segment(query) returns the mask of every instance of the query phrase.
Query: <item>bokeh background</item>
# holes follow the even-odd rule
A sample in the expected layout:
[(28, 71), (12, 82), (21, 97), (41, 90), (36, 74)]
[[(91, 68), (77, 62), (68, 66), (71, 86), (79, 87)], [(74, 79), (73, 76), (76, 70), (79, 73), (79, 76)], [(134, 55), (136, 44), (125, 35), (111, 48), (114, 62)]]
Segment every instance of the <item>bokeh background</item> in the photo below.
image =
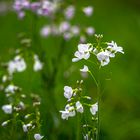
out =
[[(105, 89), (102, 95), (101, 112), (101, 140), (140, 140), (140, 111), (139, 107), (140, 99), (140, 57), (140, 0), (74, 0), (77, 9), (88, 5), (94, 6), (94, 15), (90, 18), (83, 18), (83, 15), (79, 13), (78, 17), (72, 22), (79, 22), (88, 25), (92, 25), (95, 29), (97, 34), (99, 33), (104, 35), (104, 40), (110, 41), (113, 40), (123, 47), (125, 54), (123, 55), (119, 55), (114, 59), (111, 62), (107, 67), (103, 68), (106, 72), (103, 75)], [(82, 79), (79, 73), (77, 72), (81, 65), (82, 64), (76, 64), (70, 63), (77, 46), (77, 39), (62, 43), (62, 38), (52, 38), (44, 39), (40, 37), (41, 46), (43, 46), (43, 49), (38, 44), (34, 43), (34, 51), (39, 53), (41, 55), (43, 50), (46, 60), (47, 58), (55, 61), (47, 65), (42, 73), (33, 73), (30, 67), (27, 71), (26, 71), (15, 76), (15, 82), (24, 89), (26, 94), (31, 92), (39, 94), (42, 97), (41, 114), (43, 122), (42, 133), (50, 140), (74, 140), (76, 133), (76, 119), (73, 118), (68, 121), (62, 121), (59, 111), (63, 109), (66, 102), (65, 98), (63, 96), (63, 85), (74, 85), (76, 81)], [(0, 3), (0, 62), (6, 62), (13, 57), (14, 50), (21, 46), (19, 44), (18, 34), (22, 32), (30, 34), (32, 30), (32, 20), (29, 15), (26, 19), (22, 20), (17, 19), (17, 15), (13, 12), (9, 10), (3, 13), (2, 6), (3, 1), (12, 5), (12, 1), (1, 0)], [(90, 78), (85, 80), (85, 87), (88, 91), (87, 94), (91, 95), (95, 87), (92, 83)], [(36, 22), (38, 28), (36, 33), (38, 34), (39, 30), (47, 21), (44, 19), (38, 19), (33, 22)], [(7, 129), (0, 127), (0, 140), (6, 140), (5, 137)], [(5, 103), (5, 98), (3, 94), (0, 94), (0, 107)], [(5, 115), (0, 110), (0, 122), (2, 122)], [(92, 37), (87, 40), (92, 42)], [(28, 61), (30, 66), (30, 60), (26, 58)]]

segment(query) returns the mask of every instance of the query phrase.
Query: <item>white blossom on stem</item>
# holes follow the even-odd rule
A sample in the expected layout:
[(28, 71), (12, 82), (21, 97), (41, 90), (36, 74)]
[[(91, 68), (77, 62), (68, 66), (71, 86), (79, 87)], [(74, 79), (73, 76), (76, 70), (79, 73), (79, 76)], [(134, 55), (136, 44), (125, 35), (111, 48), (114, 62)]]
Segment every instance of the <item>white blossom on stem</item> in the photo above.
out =
[(97, 59), (101, 62), (101, 66), (103, 66), (107, 65), (110, 61), (109, 55), (108, 52), (104, 51), (106, 52), (103, 51), (101, 53), (100, 51), (97, 55)]
[(83, 113), (84, 111), (84, 109), (81, 103), (79, 102), (81, 101), (77, 101), (76, 104), (76, 108), (77, 112)]
[(42, 136), (39, 134), (34, 134), (34, 139), (36, 140), (40, 140), (45, 136)]
[(87, 60), (90, 56), (90, 52), (92, 51), (93, 47), (91, 47), (91, 44), (79, 44), (78, 47), (78, 51), (76, 51), (74, 55), (75, 55), (76, 58), (74, 58), (73, 57), (72, 62), (76, 62), (82, 59), (83, 59)]
[(117, 42), (116, 44), (113, 40), (111, 43), (107, 43), (108, 46), (106, 51), (107, 51), (110, 57), (115, 57), (115, 53), (119, 52), (123, 54), (124, 54), (123, 48), (119, 46), (117, 46)]
[(88, 72), (89, 71), (88, 66), (84, 65), (83, 69), (80, 69), (81, 72)]
[(70, 99), (72, 97), (73, 93), (73, 89), (71, 87), (67, 86), (65, 86), (64, 89), (64, 96), (65, 98)]
[(90, 111), (92, 115), (95, 115), (98, 110), (98, 103), (93, 104), (90, 108)]
[(2, 106), (2, 110), (7, 114), (12, 114), (12, 105), (11, 105), (7, 104), (9, 105), (4, 105)]

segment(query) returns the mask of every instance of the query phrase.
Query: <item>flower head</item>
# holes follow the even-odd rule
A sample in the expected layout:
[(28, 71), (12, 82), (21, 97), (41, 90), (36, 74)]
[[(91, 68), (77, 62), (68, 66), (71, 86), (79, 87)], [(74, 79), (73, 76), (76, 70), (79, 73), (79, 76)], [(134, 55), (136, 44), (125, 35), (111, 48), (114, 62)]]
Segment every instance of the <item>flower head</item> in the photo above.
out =
[(103, 50), (101, 53), (100, 51), (97, 55), (97, 59), (101, 62), (101, 66), (105, 66), (106, 65), (110, 62), (109, 55), (106, 51), (104, 52)]
[(79, 44), (78, 47), (78, 51), (76, 51), (74, 55), (75, 55), (76, 58), (74, 58), (73, 57), (72, 62), (76, 62), (82, 59), (83, 59), (87, 60), (90, 56), (90, 52), (91, 52), (93, 48), (92, 49), (91, 44)]
[(81, 72), (88, 72), (89, 70), (87, 66), (85, 64), (83, 69), (80, 69)]
[(117, 45), (113, 40), (112, 42), (107, 44), (108, 46), (106, 51), (107, 51), (110, 57), (115, 57), (115, 53), (119, 52), (124, 54), (123, 49), (122, 47), (118, 46)]
[(92, 115), (95, 115), (98, 110), (98, 103), (93, 104), (90, 108), (90, 111)]
[(65, 98), (70, 99), (71, 98), (73, 93), (73, 89), (71, 87), (67, 86), (65, 86), (64, 89), (64, 96)]
[(82, 105), (79, 100), (78, 102), (77, 100), (76, 104), (76, 108), (77, 112), (83, 113), (84, 110)]
[(40, 61), (37, 55), (34, 55), (34, 62), (35, 60), (33, 68), (35, 72), (36, 71), (42, 70), (43, 66), (42, 62)]
[(12, 114), (12, 105), (3, 105), (2, 108), (3, 111), (7, 114)]
[(83, 7), (83, 12), (84, 12), (86, 16), (91, 16), (93, 12), (93, 7), (89, 6), (84, 8)]
[(40, 140), (45, 136), (42, 136), (39, 134), (34, 134), (34, 136), (35, 140)]

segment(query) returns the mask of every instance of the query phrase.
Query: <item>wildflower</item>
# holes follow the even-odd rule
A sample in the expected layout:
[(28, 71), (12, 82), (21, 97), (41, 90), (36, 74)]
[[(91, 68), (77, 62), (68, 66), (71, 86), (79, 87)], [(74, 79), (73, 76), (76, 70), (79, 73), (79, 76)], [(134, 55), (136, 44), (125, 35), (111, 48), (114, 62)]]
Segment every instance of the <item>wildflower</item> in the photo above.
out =
[(32, 11), (37, 11), (37, 8), (38, 10), (41, 5), (41, 3), (39, 2), (32, 2), (30, 5)]
[(115, 53), (119, 52), (124, 54), (123, 49), (122, 47), (118, 46), (117, 45), (113, 40), (111, 43), (107, 43), (108, 46), (106, 51), (107, 51), (110, 57), (115, 57)]
[(71, 98), (73, 93), (73, 89), (71, 87), (67, 86), (65, 86), (64, 89), (64, 96), (65, 98), (70, 99)]
[(70, 28), (70, 24), (66, 21), (64, 21), (60, 23), (59, 27), (60, 33), (63, 33), (69, 30)]
[(5, 88), (5, 92), (8, 93), (15, 93), (15, 92), (18, 88), (18, 87), (13, 85), (9, 85)]
[(2, 108), (3, 111), (7, 114), (12, 114), (12, 105), (3, 105)]
[(61, 114), (62, 112), (61, 117), (61, 118), (65, 120), (65, 119), (68, 120), (69, 115), (69, 111), (67, 110), (63, 110), (65, 111), (60, 111)]
[(93, 104), (90, 108), (90, 111), (92, 115), (95, 115), (98, 110), (98, 103)]
[(36, 71), (42, 70), (43, 66), (43, 65), (39, 59), (37, 55), (34, 55), (34, 62), (35, 60), (33, 68), (35, 72)]
[(67, 7), (64, 12), (65, 18), (70, 19), (72, 19), (75, 13), (75, 7), (71, 5)]
[(47, 0), (43, 0), (41, 3), (40, 7), (37, 9), (37, 14), (39, 15), (46, 16), (50, 16), (55, 12), (57, 8), (56, 4)]
[(44, 26), (41, 30), (40, 34), (44, 37), (46, 37), (50, 35), (51, 33), (51, 27), (49, 26)]
[(91, 36), (92, 35), (96, 32), (95, 31), (93, 27), (90, 27), (86, 28), (86, 33)]
[(101, 53), (100, 51), (97, 55), (97, 59), (101, 62), (101, 66), (105, 66), (106, 65), (110, 62), (109, 55), (106, 51), (104, 52), (103, 50)]
[(26, 132), (28, 132), (29, 128), (32, 127), (32, 124), (28, 123), (30, 124), (23, 124), (22, 128), (23, 126), (23, 131)]
[(76, 103), (76, 108), (77, 112), (83, 113), (84, 110), (82, 105), (78, 100)]
[(70, 106), (69, 104), (67, 105), (66, 106), (64, 111), (60, 111), (61, 114), (62, 112), (61, 117), (63, 119), (69, 120), (68, 119), (68, 117), (72, 117), (75, 116), (76, 112), (75, 114), (75, 110), (73, 106)]
[(81, 37), (80, 35), (80, 43), (82, 43), (86, 42), (86, 38), (83, 34)]
[(13, 74), (15, 72), (21, 72), (25, 70), (26, 68), (26, 64), (23, 58), (20, 58), (22, 57), (18, 55), (18, 56), (15, 57), (14, 60), (10, 61), (8, 64), (8, 70), (9, 74)]
[(76, 36), (77, 35), (80, 33), (80, 30), (78, 26), (75, 25), (71, 27), (71, 33)]
[(78, 47), (78, 51), (76, 51), (74, 55), (75, 55), (76, 58), (74, 58), (73, 57), (72, 62), (76, 62), (82, 59), (86, 59), (87, 60), (90, 56), (90, 51), (92, 51), (93, 47), (92, 49), (91, 44), (79, 44)]
[(42, 136), (39, 134), (34, 134), (34, 136), (35, 140), (40, 140), (45, 136)]
[(81, 72), (88, 72), (89, 70), (87, 66), (85, 64), (83, 69), (80, 69)]
[(83, 7), (83, 12), (84, 12), (86, 16), (91, 16), (93, 12), (93, 7), (89, 6), (84, 8)]

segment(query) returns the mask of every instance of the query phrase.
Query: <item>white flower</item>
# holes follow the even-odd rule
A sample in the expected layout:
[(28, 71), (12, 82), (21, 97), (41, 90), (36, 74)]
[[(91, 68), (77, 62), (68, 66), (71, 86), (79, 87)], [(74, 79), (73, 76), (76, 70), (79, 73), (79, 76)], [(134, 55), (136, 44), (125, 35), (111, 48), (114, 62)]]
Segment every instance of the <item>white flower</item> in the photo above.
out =
[(8, 93), (15, 93), (15, 92), (18, 88), (18, 87), (13, 85), (9, 85), (5, 88), (5, 92)]
[(21, 72), (25, 70), (26, 68), (26, 64), (23, 58), (20, 58), (22, 57), (18, 55), (18, 56), (15, 57), (14, 60), (10, 61), (8, 64), (8, 70), (9, 74), (13, 74), (15, 72)]
[(12, 105), (3, 105), (2, 108), (3, 111), (7, 114), (12, 114)]
[(91, 44), (79, 44), (78, 47), (78, 51), (76, 51), (74, 55), (75, 55), (76, 58), (74, 58), (73, 57), (72, 62), (76, 62), (82, 59), (83, 59), (87, 60), (90, 56), (90, 52), (92, 51), (93, 47), (91, 47)]
[(66, 104), (65, 110), (69, 111), (69, 117), (74, 117), (76, 113), (75, 114), (75, 110), (73, 106), (71, 106), (68, 104), (67, 106)]
[(67, 86), (65, 86), (64, 89), (64, 96), (65, 98), (70, 99), (71, 98), (73, 93), (73, 89), (71, 87)]
[(118, 46), (117, 45), (113, 40), (112, 42), (107, 44), (108, 46), (106, 51), (107, 51), (110, 57), (115, 57), (115, 53), (119, 52), (124, 54), (123, 49), (122, 47)]
[(83, 69), (80, 69), (81, 72), (88, 72), (89, 70), (87, 66), (85, 64)]
[(78, 100), (76, 103), (76, 108), (77, 112), (83, 113), (84, 110), (82, 105)]
[(89, 6), (84, 8), (83, 7), (83, 12), (84, 12), (86, 16), (91, 16), (93, 12), (93, 7)]
[(98, 103), (93, 104), (90, 108), (90, 111), (92, 115), (95, 115), (98, 110)]
[(39, 134), (34, 134), (34, 136), (35, 140), (40, 140), (45, 136), (42, 136)]
[(29, 123), (30, 124), (23, 124), (22, 128), (23, 126), (23, 131), (26, 132), (28, 132), (29, 127), (31, 127), (33, 125)]
[(99, 52), (97, 55), (97, 59), (101, 62), (101, 66), (105, 66), (106, 65), (110, 62), (109, 55), (107, 52)]
[(33, 67), (34, 71), (37, 71), (42, 70), (43, 66), (42, 62), (40, 61), (37, 55), (34, 55), (34, 66)]
[(63, 111), (60, 111), (61, 114), (62, 112), (61, 117), (61, 118), (65, 120), (65, 119), (68, 120), (69, 115), (69, 111), (67, 110)]
[(61, 117), (63, 119), (69, 120), (68, 119), (68, 117), (74, 117), (76, 114), (74, 107), (69, 105), (69, 104), (65, 106), (65, 110), (64, 111), (60, 111), (61, 114), (62, 112)]

